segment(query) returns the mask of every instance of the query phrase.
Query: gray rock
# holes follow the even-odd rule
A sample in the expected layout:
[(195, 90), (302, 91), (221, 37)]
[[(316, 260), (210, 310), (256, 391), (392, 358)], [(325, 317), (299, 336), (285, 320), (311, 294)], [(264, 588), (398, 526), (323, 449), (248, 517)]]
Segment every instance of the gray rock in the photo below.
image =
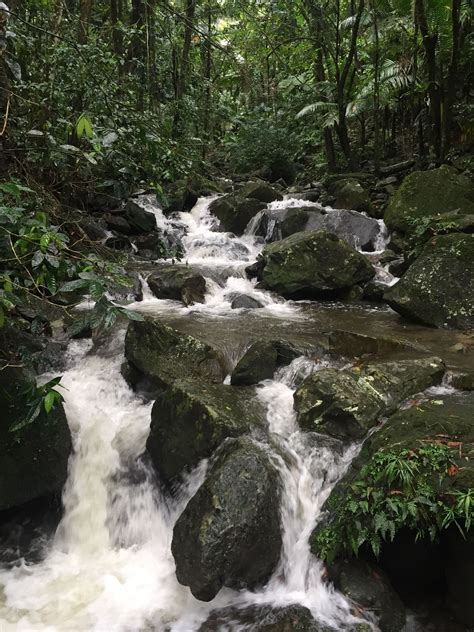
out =
[(189, 587), (196, 598), (206, 601), (212, 600), (223, 586), (239, 589), (246, 588), (251, 589), (263, 584), (269, 579), (278, 562), (282, 543), (280, 528), (278, 484), (278, 477), (266, 452), (249, 439), (243, 438), (226, 442), (204, 483), (188, 504), (173, 529), (172, 551), (176, 564), (178, 582)]
[(263, 380), (272, 378), (276, 369), (277, 365), (278, 354), (276, 346), (271, 342), (259, 341), (251, 345), (237, 364), (231, 376), (231, 385), (250, 385), (255, 384)]
[(162, 266), (155, 272), (150, 275), (147, 280), (150, 289), (157, 298), (181, 301), (186, 305), (205, 302), (206, 286), (205, 278), (200, 274), (187, 266), (177, 265)]

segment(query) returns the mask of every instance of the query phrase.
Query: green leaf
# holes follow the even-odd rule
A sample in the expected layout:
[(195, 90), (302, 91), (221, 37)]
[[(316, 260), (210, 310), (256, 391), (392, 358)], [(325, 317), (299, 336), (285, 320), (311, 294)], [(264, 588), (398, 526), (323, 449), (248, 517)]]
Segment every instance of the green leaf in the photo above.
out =
[(43, 400), (46, 413), (50, 412), (54, 406), (56, 400), (56, 396), (57, 394), (55, 391), (51, 390), (46, 395)]
[(84, 279), (77, 279), (64, 283), (59, 289), (60, 292), (72, 292), (77, 290), (86, 289), (89, 285), (88, 280)]

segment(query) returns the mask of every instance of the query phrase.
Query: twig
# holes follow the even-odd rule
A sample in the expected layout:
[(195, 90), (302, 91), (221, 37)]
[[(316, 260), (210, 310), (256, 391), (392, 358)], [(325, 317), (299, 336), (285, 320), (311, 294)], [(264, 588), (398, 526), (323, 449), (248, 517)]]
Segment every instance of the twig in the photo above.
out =
[(3, 127), (0, 133), (0, 138), (5, 133), (8, 121), (10, 106), (10, 94), (7, 99), (6, 111), (5, 111)]

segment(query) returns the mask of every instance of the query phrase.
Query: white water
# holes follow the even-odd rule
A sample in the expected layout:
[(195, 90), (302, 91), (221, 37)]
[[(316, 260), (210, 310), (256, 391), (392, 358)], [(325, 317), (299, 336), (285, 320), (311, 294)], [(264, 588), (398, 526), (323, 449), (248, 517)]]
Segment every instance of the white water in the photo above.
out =
[[(202, 463), (183, 486), (178, 499), (172, 500), (161, 492), (148, 465), (141, 460), (149, 428), (151, 405), (137, 398), (119, 374), (123, 353), (123, 339), (114, 340), (111, 348), (92, 353), (87, 342), (72, 343), (69, 350), (69, 368), (63, 375), (65, 405), (74, 445), (64, 497), (64, 515), (44, 561), (30, 566), (20, 560), (14, 568), (0, 570), (0, 631), (30, 632), (133, 632), (141, 630), (193, 632), (214, 608), (264, 603), (277, 605), (302, 604), (310, 608), (316, 618), (340, 630), (354, 622), (349, 603), (323, 580), (323, 566), (310, 552), (308, 540), (331, 488), (349, 465), (358, 448), (338, 450), (320, 438), (298, 431), (293, 406), (293, 393), (298, 383), (312, 371), (328, 365), (300, 358), (258, 387), (257, 395), (267, 410), (269, 445), (282, 482), (281, 511), (283, 546), (280, 563), (267, 586), (256, 592), (236, 592), (225, 588), (209, 605), (195, 600), (188, 589), (178, 584), (170, 547), (174, 522), (205, 476), (206, 463)], [(201, 200), (191, 213), (184, 213), (172, 223), (156, 208), (157, 222), (167, 230), (186, 230), (184, 241), (188, 263), (230, 271), (209, 280), (205, 305), (184, 308), (170, 301), (159, 301), (146, 292), (139, 309), (154, 311), (201, 310), (216, 313), (231, 308), (227, 296), (233, 292), (247, 294), (259, 299), (272, 314), (298, 317), (296, 306), (255, 288), (255, 284), (244, 277), (244, 267), (254, 261), (262, 246), (250, 230), (241, 238), (216, 232), (214, 221), (208, 211), (209, 200)]]

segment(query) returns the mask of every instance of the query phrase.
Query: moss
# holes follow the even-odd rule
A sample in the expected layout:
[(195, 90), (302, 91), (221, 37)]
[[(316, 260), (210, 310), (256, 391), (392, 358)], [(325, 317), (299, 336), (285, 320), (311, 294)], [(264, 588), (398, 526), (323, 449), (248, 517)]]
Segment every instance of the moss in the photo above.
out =
[(426, 217), (434, 217), (456, 213), (461, 224), (464, 216), (474, 214), (474, 185), (470, 179), (461, 175), (454, 169), (445, 164), (437, 170), (415, 172), (407, 176), (391, 200), (384, 217), (385, 222), (390, 230), (395, 230), (405, 233), (410, 231), (411, 225), (414, 220)]

